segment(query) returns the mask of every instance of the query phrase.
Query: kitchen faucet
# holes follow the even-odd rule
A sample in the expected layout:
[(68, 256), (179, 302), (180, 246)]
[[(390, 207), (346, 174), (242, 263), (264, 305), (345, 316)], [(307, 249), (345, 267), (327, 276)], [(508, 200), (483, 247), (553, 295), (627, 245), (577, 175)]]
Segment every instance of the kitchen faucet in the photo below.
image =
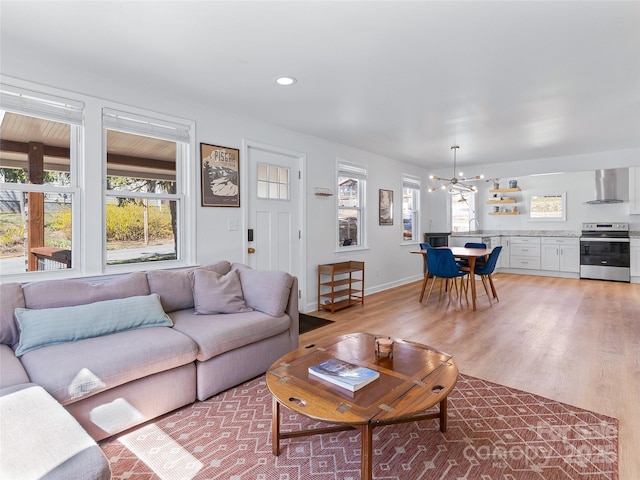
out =
[(475, 231), (479, 231), (480, 230), (480, 226), (478, 220), (474, 217), (469, 220), (469, 227), (468, 229), (470, 233), (471, 231), (471, 223), (474, 222), (475, 222), (477, 229), (476, 227)]

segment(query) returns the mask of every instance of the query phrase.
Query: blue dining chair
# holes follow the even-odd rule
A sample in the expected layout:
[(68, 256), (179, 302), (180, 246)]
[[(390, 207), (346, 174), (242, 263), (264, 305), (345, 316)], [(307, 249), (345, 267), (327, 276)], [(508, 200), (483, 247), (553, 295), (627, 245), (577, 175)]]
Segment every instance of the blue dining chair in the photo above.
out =
[(476, 264), (474, 271), (475, 274), (480, 276), (486, 293), (489, 299), (490, 306), (491, 304), (491, 296), (489, 293), (487, 282), (490, 285), (493, 297), (499, 303), (499, 299), (493, 282), (492, 275), (495, 269), (497, 261), (502, 249), (502, 246), (496, 246), (492, 251), (487, 260), (486, 263), (480, 264)]
[[(433, 278), (427, 297), (427, 304), (434, 286), (436, 279), (441, 278), (439, 300), (440, 302), (442, 295), (442, 278), (447, 282), (451, 278), (458, 298), (461, 302), (461, 293), (463, 286), (462, 278), (469, 272), (460, 271), (451, 250), (444, 248), (430, 248), (426, 250), (426, 259), (429, 273)], [(423, 286), (423, 290), (420, 299), (421, 303), (426, 285), (426, 277)], [(459, 290), (455, 278), (461, 278)]]
[[(486, 249), (487, 247), (485, 243), (468, 242), (464, 244), (464, 248), (477, 248)], [(467, 259), (459, 259), (458, 261), (458, 265), (462, 267), (468, 267), (469, 263)], [(483, 262), (483, 259), (478, 258), (476, 262)]]

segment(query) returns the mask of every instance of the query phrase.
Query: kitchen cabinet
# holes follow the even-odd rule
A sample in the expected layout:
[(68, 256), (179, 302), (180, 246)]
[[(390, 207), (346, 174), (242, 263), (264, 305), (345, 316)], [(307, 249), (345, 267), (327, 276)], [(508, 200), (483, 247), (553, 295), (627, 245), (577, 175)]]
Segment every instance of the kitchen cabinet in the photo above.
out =
[(318, 265), (318, 310), (330, 310), (332, 314), (336, 311), (358, 303), (364, 304), (364, 262), (358, 261), (346, 261), (337, 263)]
[(500, 265), (501, 268), (510, 268), (510, 245), (511, 241), (510, 237), (501, 237), (501, 243), (502, 249), (501, 253), (499, 257)]
[(640, 277), (640, 239), (631, 239), (630, 248), (630, 277)]
[(530, 269), (540, 270), (540, 237), (510, 237), (510, 268)]
[(630, 214), (640, 214), (640, 167), (629, 167), (629, 186)]
[(540, 245), (540, 268), (544, 270), (568, 272), (579, 273), (580, 267), (580, 251), (578, 238), (562, 237), (542, 237)]

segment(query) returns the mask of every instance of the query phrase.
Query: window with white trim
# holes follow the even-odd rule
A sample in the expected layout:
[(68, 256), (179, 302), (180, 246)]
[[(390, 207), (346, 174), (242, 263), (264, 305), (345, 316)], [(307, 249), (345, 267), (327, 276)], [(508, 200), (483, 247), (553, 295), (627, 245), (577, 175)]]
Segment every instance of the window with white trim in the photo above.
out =
[(106, 240), (106, 265), (113, 265), (173, 260), (181, 259), (180, 249), (182, 242), (184, 205), (183, 188), (178, 174), (188, 150), (189, 130), (186, 126), (109, 109), (103, 109), (103, 124), (106, 140), (105, 234)]
[(402, 179), (403, 183), (402, 226), (403, 224), (402, 241), (407, 242), (415, 242), (419, 241), (419, 235), (420, 227), (419, 223), (420, 215), (420, 195), (421, 183), (419, 178), (407, 175), (403, 175)]
[(0, 138), (2, 145), (0, 156), (0, 272), (5, 275), (39, 272), (45, 270), (71, 269), (75, 267), (77, 257), (71, 253), (80, 248), (78, 229), (79, 195), (78, 177), (76, 173), (80, 134), (82, 126), (84, 103), (18, 88), (4, 84), (0, 88)]
[(62, 92), (70, 98), (52, 95), (55, 89), (42, 87), (47, 93), (9, 85), (3, 82), (0, 86), (0, 137), (2, 144), (0, 159), (0, 274), (4, 281), (19, 281), (37, 275), (52, 277), (87, 275), (148, 269), (147, 262), (155, 260), (158, 267), (181, 266), (193, 259), (193, 234), (190, 226), (193, 221), (195, 203), (187, 197), (196, 173), (191, 160), (193, 124), (165, 116), (143, 116), (146, 112), (132, 108), (136, 114), (106, 108), (110, 103), (96, 98)]
[(466, 232), (479, 229), (475, 213), (475, 195), (470, 193), (457, 193), (453, 194), (450, 194), (451, 210), (451, 232)]
[(338, 160), (337, 192), (338, 210), (338, 234), (337, 243), (339, 248), (347, 248), (356, 246), (363, 247), (365, 242), (365, 208), (367, 168)]

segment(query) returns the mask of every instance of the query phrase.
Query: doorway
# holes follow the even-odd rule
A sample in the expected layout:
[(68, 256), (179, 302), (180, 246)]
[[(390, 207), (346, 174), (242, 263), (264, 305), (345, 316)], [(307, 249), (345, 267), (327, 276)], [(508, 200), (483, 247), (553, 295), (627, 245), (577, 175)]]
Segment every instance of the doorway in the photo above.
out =
[(248, 206), (245, 210), (245, 221), (246, 229), (244, 255), (246, 264), (256, 269), (286, 271), (298, 278), (300, 305), (305, 305), (301, 294), (305, 291), (304, 258), (305, 248), (303, 215), (305, 206), (303, 174), (306, 158), (305, 154), (245, 139), (243, 143), (243, 154), (247, 161), (246, 183), (244, 187)]

